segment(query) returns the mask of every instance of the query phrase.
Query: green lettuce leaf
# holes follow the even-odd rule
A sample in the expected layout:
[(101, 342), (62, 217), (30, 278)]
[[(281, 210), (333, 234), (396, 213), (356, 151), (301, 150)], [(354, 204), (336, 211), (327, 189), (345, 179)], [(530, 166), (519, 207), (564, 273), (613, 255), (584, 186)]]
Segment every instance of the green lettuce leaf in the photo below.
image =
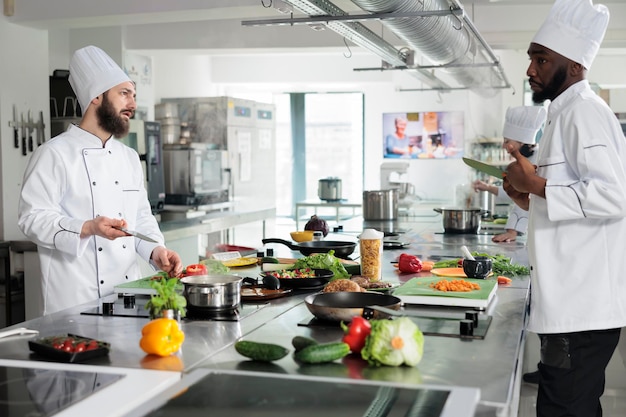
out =
[(305, 268), (320, 269), (326, 269), (331, 271), (334, 273), (333, 280), (340, 279), (349, 278), (350, 276), (344, 266), (338, 258), (334, 256), (334, 250), (331, 250), (327, 253), (322, 253), (314, 254), (298, 259), (294, 264), (293, 269), (301, 269)]
[(416, 324), (409, 317), (403, 317), (392, 320), (371, 320), (371, 334), (367, 337), (365, 346), (361, 352), (362, 358), (371, 364), (378, 366), (382, 365), (395, 366), (406, 365), (411, 366), (415, 366), (421, 361), (423, 354), (424, 337), (423, 334)]

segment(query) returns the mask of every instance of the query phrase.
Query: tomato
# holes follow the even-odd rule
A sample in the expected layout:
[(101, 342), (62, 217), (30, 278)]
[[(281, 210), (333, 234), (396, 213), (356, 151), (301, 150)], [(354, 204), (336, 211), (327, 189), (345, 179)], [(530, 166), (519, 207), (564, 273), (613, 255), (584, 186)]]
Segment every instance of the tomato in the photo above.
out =
[(186, 267), (186, 270), (185, 275), (189, 276), (202, 275), (207, 275), (207, 269), (206, 265), (200, 264), (191, 264)]
[(369, 321), (360, 316), (354, 316), (349, 326), (346, 326), (342, 323), (343, 328), (346, 333), (342, 339), (343, 342), (349, 345), (351, 353), (359, 354), (364, 347), (366, 338), (368, 337), (371, 331), (371, 325)]
[(74, 352), (82, 352), (86, 349), (86, 345), (85, 342), (78, 342), (74, 347)]
[(93, 350), (97, 349), (99, 346), (97, 340), (90, 340), (88, 344), (86, 345), (85, 349), (86, 351)]

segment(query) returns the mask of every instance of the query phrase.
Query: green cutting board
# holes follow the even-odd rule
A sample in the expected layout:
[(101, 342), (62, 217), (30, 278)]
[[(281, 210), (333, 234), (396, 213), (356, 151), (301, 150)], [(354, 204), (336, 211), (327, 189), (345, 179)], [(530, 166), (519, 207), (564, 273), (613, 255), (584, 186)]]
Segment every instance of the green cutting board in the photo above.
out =
[[(146, 295), (156, 294), (156, 291), (150, 287), (151, 277), (147, 277), (137, 280), (128, 282), (120, 285), (114, 286), (114, 292), (119, 293), (129, 294)], [(183, 290), (183, 286), (180, 282), (176, 285), (176, 289), (182, 292)]]
[(497, 287), (497, 281), (490, 279), (476, 279), (462, 278), (466, 281), (476, 283), (480, 285), (481, 289), (468, 292), (443, 292), (430, 287), (430, 284), (443, 280), (451, 281), (460, 278), (444, 277), (427, 277), (423, 278), (413, 278), (396, 289), (392, 295), (399, 297), (404, 303), (411, 304), (419, 304), (466, 307), (486, 308), (495, 294)]

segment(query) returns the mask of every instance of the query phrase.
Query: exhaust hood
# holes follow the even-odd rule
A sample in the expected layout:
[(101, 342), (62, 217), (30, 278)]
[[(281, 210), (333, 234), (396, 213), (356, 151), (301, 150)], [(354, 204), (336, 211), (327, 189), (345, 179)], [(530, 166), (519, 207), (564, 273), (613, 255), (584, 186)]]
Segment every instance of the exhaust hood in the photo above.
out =
[[(330, 29), (357, 45), (379, 56), (383, 60), (382, 67), (355, 69), (355, 71), (374, 70), (378, 71), (397, 70), (405, 71), (418, 79), (426, 87), (418, 89), (400, 89), (404, 91), (437, 90), (442, 91), (469, 89), (483, 96), (493, 96), (497, 89), (512, 88), (498, 60), (490, 47), (482, 37), (457, 0), (350, 0), (359, 8), (359, 12), (350, 14), (329, 0), (281, 0), (292, 9), (289, 18), (242, 21), (243, 26), (282, 25), (292, 25), (305, 24), (317, 29), (322, 27)], [(375, 21), (393, 33), (404, 45), (397, 46), (392, 44), (360, 22)], [(294, 17), (294, 10), (307, 16)], [(421, 65), (415, 63), (419, 55)]]

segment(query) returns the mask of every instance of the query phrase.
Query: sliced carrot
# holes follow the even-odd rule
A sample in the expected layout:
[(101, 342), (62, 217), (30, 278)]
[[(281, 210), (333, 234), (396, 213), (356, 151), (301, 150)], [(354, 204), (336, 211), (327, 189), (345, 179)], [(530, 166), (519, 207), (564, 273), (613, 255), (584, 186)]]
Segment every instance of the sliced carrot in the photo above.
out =
[(505, 276), (497, 276), (497, 283), (501, 285), (506, 285), (511, 283), (512, 281), (512, 279)]
[(434, 266), (434, 262), (430, 261), (423, 261), (422, 264), (422, 271), (427, 272), (432, 270)]
[(391, 344), (392, 348), (398, 350), (403, 348), (404, 347), (404, 343), (403, 339), (399, 336), (394, 336), (391, 340)]

